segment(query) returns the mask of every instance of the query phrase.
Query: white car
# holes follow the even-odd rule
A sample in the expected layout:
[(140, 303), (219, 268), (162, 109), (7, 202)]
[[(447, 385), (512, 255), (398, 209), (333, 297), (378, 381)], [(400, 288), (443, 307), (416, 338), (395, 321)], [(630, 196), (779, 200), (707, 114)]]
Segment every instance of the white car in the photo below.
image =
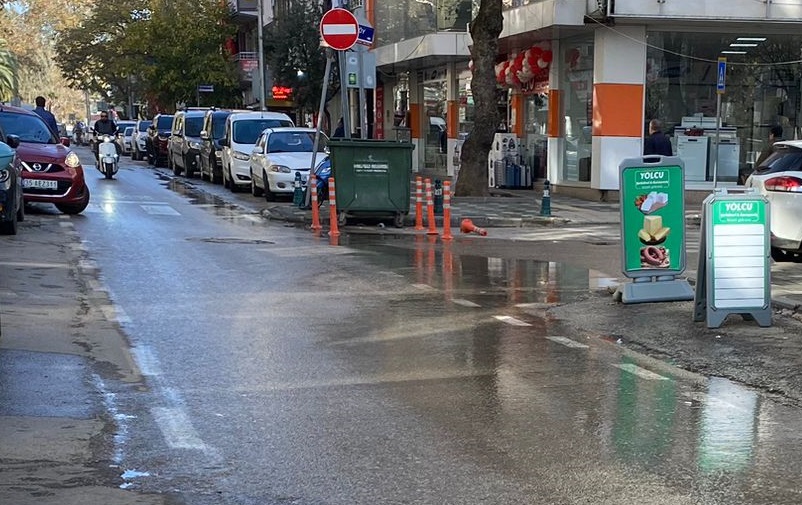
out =
[(129, 126), (124, 129), (122, 134), (118, 134), (116, 141), (123, 155), (131, 155), (132, 151), (132, 139), (134, 131), (134, 127)]
[(802, 260), (802, 188), (802, 140), (779, 141), (774, 144), (772, 154), (746, 179), (745, 186), (754, 188), (768, 199), (771, 210), (770, 224), (771, 230), (771, 254), (774, 261)]
[[(250, 169), (251, 191), (254, 196), (264, 195), (267, 201), (274, 201), (279, 193), (292, 194), (295, 187), (296, 173), (300, 175), (301, 187), (305, 187), (309, 176), (315, 139), (315, 129), (298, 127), (266, 128), (258, 138), (250, 157)], [(328, 139), (325, 135), (320, 133), (316, 163), (324, 158)]]
[(224, 137), (219, 140), (222, 151), (223, 183), (225, 187), (235, 192), (250, 186), (250, 155), (261, 132), (267, 128), (295, 126), (290, 117), (284, 113), (268, 111), (254, 111), (252, 112), (236, 112), (229, 115), (226, 119), (224, 130)]
[(134, 129), (132, 140), (132, 148), (131, 155), (133, 160), (144, 160), (147, 154), (147, 145), (148, 127), (152, 124), (152, 120), (138, 120)]

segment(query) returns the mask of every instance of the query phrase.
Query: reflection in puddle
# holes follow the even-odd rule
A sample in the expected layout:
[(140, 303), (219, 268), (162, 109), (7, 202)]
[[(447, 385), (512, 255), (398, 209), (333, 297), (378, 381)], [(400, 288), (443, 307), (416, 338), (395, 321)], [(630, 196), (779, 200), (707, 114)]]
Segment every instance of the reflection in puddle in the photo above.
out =
[(714, 377), (709, 380), (708, 396), (703, 410), (699, 452), (699, 467), (706, 472), (715, 472), (721, 470), (739, 470), (747, 467), (752, 459), (755, 440), (755, 431), (758, 409), (758, 396), (756, 392), (744, 388), (728, 380)]

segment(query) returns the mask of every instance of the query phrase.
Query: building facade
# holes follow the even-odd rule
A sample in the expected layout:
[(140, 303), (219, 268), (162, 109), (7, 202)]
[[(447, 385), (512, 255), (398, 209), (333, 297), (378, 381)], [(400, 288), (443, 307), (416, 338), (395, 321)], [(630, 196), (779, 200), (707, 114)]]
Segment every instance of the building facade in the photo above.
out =
[[(618, 190), (618, 165), (622, 159), (641, 155), (649, 119), (660, 119), (685, 167), (687, 189), (707, 189), (716, 183), (735, 184), (739, 173), (750, 169), (765, 146), (770, 127), (781, 125), (784, 138), (799, 138), (802, 121), (802, 90), (800, 84), (802, 53), (802, 0), (504, 0), (505, 16), (496, 70), (499, 83), (498, 104), (504, 119), (498, 128), (516, 139), (520, 163), (529, 167), (535, 177), (548, 178), (558, 190), (596, 197), (600, 191)], [(470, 88), (470, 36), (466, 27), (478, 5), (470, 0), (396, 1), (366, 0), (365, 8), (376, 31), (377, 88), (375, 104), (379, 123), (373, 131), (387, 138), (408, 134), (416, 145), (414, 168), (452, 176), (458, 171), (460, 141), (470, 132), (473, 104)], [(719, 59), (726, 58), (723, 84)]]

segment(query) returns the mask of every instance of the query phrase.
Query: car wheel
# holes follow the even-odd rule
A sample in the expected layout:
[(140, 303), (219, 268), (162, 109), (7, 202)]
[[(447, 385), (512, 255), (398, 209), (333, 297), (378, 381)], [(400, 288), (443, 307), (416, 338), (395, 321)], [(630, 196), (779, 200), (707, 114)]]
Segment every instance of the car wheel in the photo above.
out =
[(7, 221), (0, 223), (0, 234), (5, 235), (16, 235), (18, 230), (18, 217), (17, 213), (14, 213), (11, 219)]
[(84, 190), (84, 197), (79, 203), (75, 204), (61, 204), (59, 203), (55, 204), (56, 208), (60, 211), (65, 214), (71, 215), (75, 215), (79, 214), (85, 210), (88, 205), (90, 198), (90, 192), (87, 186)]
[(182, 156), (182, 157), (184, 168), (185, 176), (188, 178), (192, 178), (194, 174), (193, 172), (193, 168), (192, 164), (186, 156)]
[(259, 197), (263, 195), (263, 189), (257, 186), (252, 171), (251, 173), (251, 192), (252, 196), (257, 197)]
[(209, 175), (210, 181), (214, 184), (219, 184), (221, 183), (222, 175), (216, 175), (215, 172), (216, 166), (216, 162), (213, 158), (212, 160), (211, 158), (209, 168), (210, 166)]
[(25, 219), (25, 212), (24, 210), (25, 206), (23, 201), (20, 201), (20, 206), (17, 212), (17, 220), (22, 223)]
[(276, 194), (270, 190), (268, 179), (266, 173), (263, 172), (263, 175), (262, 175), (264, 183), (264, 191), (265, 201), (272, 202), (276, 201)]
[(783, 250), (778, 248), (772, 247), (771, 250), (771, 258), (776, 262), (784, 262), (793, 260), (793, 255)]

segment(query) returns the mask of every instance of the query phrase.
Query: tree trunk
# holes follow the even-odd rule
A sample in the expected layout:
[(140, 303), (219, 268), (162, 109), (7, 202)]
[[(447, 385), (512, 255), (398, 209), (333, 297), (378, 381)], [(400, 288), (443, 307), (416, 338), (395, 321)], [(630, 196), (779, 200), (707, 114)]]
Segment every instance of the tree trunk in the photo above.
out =
[(477, 15), (471, 23), (472, 49), (473, 66), (471, 88), (475, 105), (475, 123), (462, 147), (460, 171), (455, 190), (455, 196), (488, 196), (487, 160), (494, 136), (501, 119), (498, 111), (497, 98), (497, 83), (495, 73), (495, 67), (498, 49), (498, 39), (503, 27), (502, 0), (481, 0), (480, 7)]

